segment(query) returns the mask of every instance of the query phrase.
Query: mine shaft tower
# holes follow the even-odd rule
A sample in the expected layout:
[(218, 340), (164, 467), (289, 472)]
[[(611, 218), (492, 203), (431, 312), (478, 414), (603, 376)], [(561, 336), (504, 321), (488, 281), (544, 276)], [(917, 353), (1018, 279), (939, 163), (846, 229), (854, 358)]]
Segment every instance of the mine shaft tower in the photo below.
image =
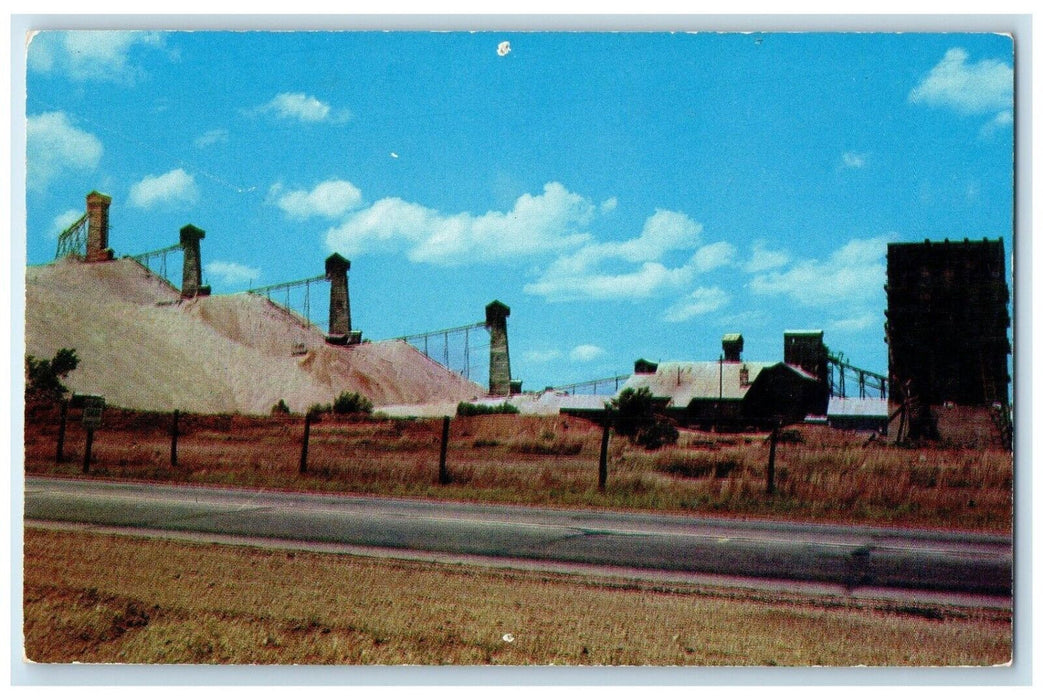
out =
[(1009, 375), (1007, 362), (1011, 349), (1008, 334), (1010, 319), (1008, 310), (1009, 292), (1006, 280), (1003, 240), (965, 241), (961, 242), (892, 243), (887, 248), (887, 303), (885, 331), (889, 349), (889, 374), (894, 396), (898, 399), (913, 398), (926, 405), (938, 405), (948, 402), (969, 406), (1008, 404)]

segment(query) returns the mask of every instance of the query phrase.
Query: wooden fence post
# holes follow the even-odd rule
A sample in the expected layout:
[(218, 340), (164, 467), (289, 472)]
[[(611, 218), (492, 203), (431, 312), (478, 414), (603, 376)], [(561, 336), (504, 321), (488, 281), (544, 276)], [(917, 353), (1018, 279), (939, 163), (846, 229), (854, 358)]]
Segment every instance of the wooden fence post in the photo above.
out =
[(598, 484), (599, 491), (604, 492), (606, 488), (607, 480), (607, 461), (609, 441), (611, 426), (611, 421), (606, 419), (603, 428), (599, 461)]
[(308, 447), (309, 441), (310, 430), (312, 419), (312, 414), (309, 410), (305, 417), (304, 432), (301, 455), (299, 469), (299, 474), (305, 474), (307, 470)]
[(87, 475), (89, 472), (92, 453), (92, 447), (94, 435), (94, 428), (91, 427), (87, 427), (86, 432), (86, 440), (82, 472)]
[(770, 495), (774, 494), (775, 490), (775, 465), (776, 445), (778, 437), (779, 427), (779, 422), (774, 422), (770, 436), (769, 455), (767, 469), (767, 483), (766, 492)]
[(60, 404), (60, 414), (59, 429), (56, 448), (56, 463), (60, 463), (64, 461), (64, 447), (67, 423), (67, 416), (69, 403), (68, 400), (62, 400)]
[(177, 447), (179, 432), (179, 411), (175, 410), (173, 413), (173, 421), (171, 431), (170, 465), (175, 468), (178, 464)]
[(439, 464), (439, 474), (438, 478), (439, 484), (444, 485), (448, 484), (450, 480), (446, 464), (450, 422), (450, 416), (443, 417), (441, 441)]

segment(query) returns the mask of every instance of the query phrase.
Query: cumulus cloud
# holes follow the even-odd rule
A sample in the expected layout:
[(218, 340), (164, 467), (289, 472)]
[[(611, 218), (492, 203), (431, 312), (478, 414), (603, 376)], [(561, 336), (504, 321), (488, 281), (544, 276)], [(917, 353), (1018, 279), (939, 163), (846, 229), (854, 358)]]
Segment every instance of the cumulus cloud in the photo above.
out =
[[(638, 237), (623, 241), (589, 242), (570, 253), (561, 256), (545, 269), (538, 279), (523, 288), (526, 293), (541, 296), (553, 301), (628, 299), (646, 298), (689, 285), (699, 274), (731, 263), (735, 253), (734, 247), (724, 242), (699, 246), (702, 225), (680, 212), (658, 210), (646, 220)], [(672, 268), (663, 262), (664, 257), (679, 252), (693, 251), (687, 261)]]
[(608, 354), (605, 349), (595, 345), (587, 344), (583, 344), (573, 348), (569, 353), (569, 357), (572, 361), (579, 362), (590, 362), (605, 356)]
[(295, 120), (308, 123), (329, 122), (342, 122), (350, 118), (350, 113), (344, 110), (334, 110), (327, 104), (314, 97), (301, 92), (279, 93), (269, 102), (259, 107), (258, 111), (275, 114), (278, 118)]
[(670, 322), (683, 322), (695, 317), (719, 310), (729, 303), (731, 297), (725, 291), (716, 287), (699, 287), (689, 294), (668, 308), (664, 314), (663, 319)]
[(535, 282), (525, 285), (524, 292), (555, 301), (631, 299), (648, 298), (662, 291), (682, 287), (693, 279), (695, 269), (689, 265), (676, 268), (669, 268), (658, 262), (649, 262), (641, 265), (637, 270), (621, 273), (591, 272), (566, 276), (545, 275)]
[(97, 167), (103, 152), (102, 143), (97, 137), (72, 125), (66, 113), (58, 111), (27, 117), (27, 184), (31, 190), (44, 190), (54, 178), (67, 171), (90, 171)]
[(763, 243), (758, 241), (754, 243), (752, 253), (750, 259), (743, 267), (746, 272), (752, 273), (756, 273), (785, 266), (790, 262), (790, 256), (787, 252), (770, 250), (765, 247)]
[(130, 57), (135, 47), (162, 49), (164, 41), (161, 34), (156, 32), (110, 30), (72, 30), (68, 31), (46, 31), (36, 34), (31, 41), (27, 55), (27, 67), (31, 70), (44, 73), (61, 72), (73, 80), (82, 81), (92, 80), (114, 82), (132, 82), (143, 75), (141, 69), (133, 64)]
[(384, 198), (348, 215), (342, 223), (327, 232), (326, 241), (329, 248), (349, 255), (376, 249), (404, 250), (411, 261), (443, 265), (454, 265), (529, 256), (574, 247), (590, 240), (590, 235), (581, 231), (592, 219), (596, 208), (588, 199), (567, 190), (561, 183), (550, 182), (539, 195), (526, 194), (518, 198), (510, 212), (490, 211), (479, 216), (467, 212), (448, 214), (397, 198)]
[(68, 209), (55, 217), (52, 222), (50, 233), (50, 237), (55, 239), (70, 226), (82, 217), (86, 213), (82, 210), (72, 209)]
[(198, 148), (203, 148), (220, 143), (228, 142), (229, 137), (229, 133), (227, 129), (212, 129), (197, 137), (194, 141), (194, 145)]
[(277, 186), (271, 192), (276, 195), (275, 202), (278, 207), (294, 218), (303, 219), (318, 216), (335, 219), (340, 217), (357, 207), (362, 200), (361, 191), (348, 180), (328, 180), (318, 184), (311, 190), (295, 190), (279, 195), (281, 188)]
[(953, 48), (946, 52), (945, 56), (909, 94), (909, 100), (914, 103), (921, 103), (929, 106), (951, 108), (962, 114), (977, 114), (1000, 113), (1011, 109), (1013, 102), (1013, 68), (1002, 61), (991, 59), (983, 59), (975, 63), (968, 63), (969, 53), (961, 48)]
[(735, 247), (724, 241), (706, 245), (698, 249), (692, 259), (696, 271), (702, 273), (732, 264), (736, 253)]
[(643, 262), (657, 260), (667, 252), (694, 247), (703, 227), (683, 213), (665, 210), (658, 210), (647, 219), (640, 234), (637, 238), (619, 243), (609, 242), (591, 246), (588, 248), (600, 258), (617, 257), (630, 262)]
[(835, 251), (825, 260), (808, 260), (798, 261), (784, 270), (774, 270), (754, 275), (750, 283), (751, 291), (758, 294), (786, 296), (804, 306), (826, 308), (845, 303), (856, 304), (868, 302), (881, 295), (886, 276), (886, 245), (893, 237), (881, 236), (868, 239), (854, 239)]
[[(547, 183), (540, 194), (524, 194), (516, 200), (510, 211), (490, 211), (480, 215), (464, 212), (448, 214), (395, 197), (387, 197), (356, 209), (363, 195), (347, 181), (331, 180), (311, 190), (284, 192), (281, 185), (272, 186), (268, 200), (296, 218), (320, 215), (341, 220), (326, 232), (327, 248), (352, 256), (374, 251), (403, 252), (410, 261), (448, 266), (558, 254), (552, 262), (536, 272), (539, 277), (524, 287), (525, 292), (552, 300), (644, 298), (690, 285), (697, 275), (733, 263), (736, 249), (723, 241), (700, 246), (702, 226), (681, 212), (658, 210), (646, 220), (639, 235), (623, 241), (597, 241), (584, 229), (610, 206), (599, 205), (556, 182)], [(666, 259), (671, 256), (679, 259), (671, 265)]]
[(198, 189), (193, 176), (179, 168), (161, 175), (149, 175), (131, 186), (129, 200), (131, 206), (146, 209), (152, 208), (158, 205), (187, 205), (195, 203), (198, 199)]
[(205, 264), (204, 269), (209, 281), (214, 281), (227, 286), (243, 285), (252, 282), (260, 277), (260, 270), (234, 262), (215, 260)]
[(635, 238), (620, 242), (590, 242), (571, 253), (557, 259), (544, 277), (551, 278), (581, 276), (588, 274), (603, 261), (617, 259), (632, 263), (644, 263), (658, 261), (667, 252), (688, 247), (695, 247), (702, 226), (681, 213), (661, 210), (657, 210), (645, 223), (641, 233)]

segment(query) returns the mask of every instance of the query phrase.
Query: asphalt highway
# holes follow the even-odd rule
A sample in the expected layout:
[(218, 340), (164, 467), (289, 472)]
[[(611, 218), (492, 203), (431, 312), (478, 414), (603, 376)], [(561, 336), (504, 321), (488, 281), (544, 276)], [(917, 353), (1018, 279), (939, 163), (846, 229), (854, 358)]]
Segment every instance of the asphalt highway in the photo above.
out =
[(664, 576), (705, 576), (744, 581), (785, 582), (847, 591), (904, 591), (908, 596), (950, 594), (1008, 601), (1012, 591), (1012, 545), (1010, 537), (974, 533), (846, 526), (456, 503), (405, 499), (291, 493), (197, 486), (178, 486), (90, 480), (26, 477), (24, 518), (27, 523), (158, 533), (186, 538), (338, 551), (349, 551), (457, 561), (525, 563), (549, 568), (618, 570)]

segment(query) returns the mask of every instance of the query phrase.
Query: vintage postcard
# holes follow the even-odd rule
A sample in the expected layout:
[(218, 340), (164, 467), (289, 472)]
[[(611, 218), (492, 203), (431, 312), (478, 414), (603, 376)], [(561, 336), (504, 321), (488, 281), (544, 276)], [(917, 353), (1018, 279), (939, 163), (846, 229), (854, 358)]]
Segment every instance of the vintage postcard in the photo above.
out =
[(27, 36), (23, 635), (25, 657), (38, 667), (65, 664), (722, 668), (1009, 667), (1013, 657), (1013, 324), (1015, 36), (999, 32), (687, 31), (282, 31), (46, 29)]

